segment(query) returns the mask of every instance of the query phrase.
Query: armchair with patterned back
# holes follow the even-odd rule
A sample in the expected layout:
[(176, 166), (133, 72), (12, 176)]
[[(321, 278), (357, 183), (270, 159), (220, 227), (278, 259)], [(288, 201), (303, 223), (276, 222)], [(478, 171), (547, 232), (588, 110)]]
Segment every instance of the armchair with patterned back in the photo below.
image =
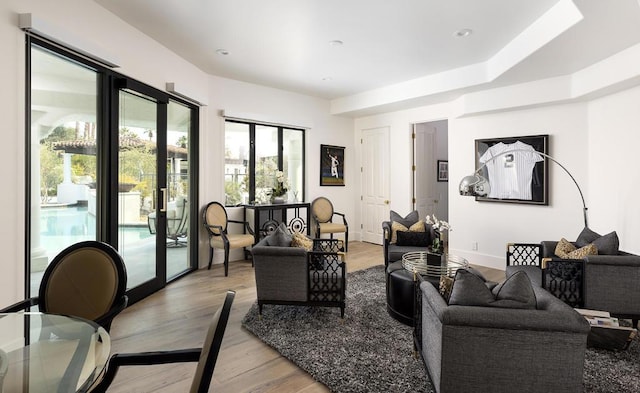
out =
[(640, 256), (619, 249), (618, 234), (614, 231), (602, 236), (588, 228), (584, 228), (575, 241), (568, 241), (564, 238), (558, 241), (543, 241), (538, 245), (531, 244), (529, 248), (536, 255), (533, 259), (539, 263), (522, 265), (508, 250), (506, 271), (507, 277), (518, 270), (525, 270), (532, 280), (537, 279), (539, 284), (566, 303), (576, 307), (606, 311), (616, 317), (632, 319), (634, 326), (637, 326), (640, 314)]

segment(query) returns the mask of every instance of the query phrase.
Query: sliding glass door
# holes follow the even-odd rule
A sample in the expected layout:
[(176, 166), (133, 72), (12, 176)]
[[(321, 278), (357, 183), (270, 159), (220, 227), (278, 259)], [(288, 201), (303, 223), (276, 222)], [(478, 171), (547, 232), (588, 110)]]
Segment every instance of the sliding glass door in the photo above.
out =
[(37, 294), (42, 275), (47, 266), (60, 251), (70, 245), (85, 240), (99, 240), (112, 244), (123, 257), (127, 268), (129, 297), (133, 303), (162, 287), (170, 280), (196, 268), (197, 255), (193, 217), (193, 197), (197, 191), (193, 185), (196, 177), (189, 148), (197, 135), (197, 107), (173, 98), (166, 93), (94, 65), (38, 41), (30, 45), (28, 79), (30, 107), (28, 122), (30, 126), (29, 144), (28, 215), (28, 295)]

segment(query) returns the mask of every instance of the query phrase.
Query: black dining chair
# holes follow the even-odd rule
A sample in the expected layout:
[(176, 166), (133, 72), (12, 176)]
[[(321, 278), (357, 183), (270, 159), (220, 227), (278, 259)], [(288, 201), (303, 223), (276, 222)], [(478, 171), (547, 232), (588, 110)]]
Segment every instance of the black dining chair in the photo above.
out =
[(115, 248), (106, 243), (95, 241), (84, 241), (70, 246), (60, 252), (46, 268), (39, 289), (39, 296), (26, 299), (0, 310), (0, 313), (16, 312), (24, 310), (37, 305), (40, 312), (74, 316), (93, 321), (105, 328), (109, 332), (113, 319), (128, 305), (128, 298), (125, 293), (127, 280), (126, 268), (123, 260)]
[(208, 392), (219, 352), (235, 295), (234, 291), (228, 290), (224, 302), (214, 315), (203, 344), (202, 348), (197, 348), (163, 351), (113, 354), (107, 365), (107, 370), (102, 380), (89, 391), (93, 393), (101, 393), (106, 391), (115, 378), (120, 366), (134, 366), (162, 364), (184, 362), (198, 362), (189, 393), (204, 393)]

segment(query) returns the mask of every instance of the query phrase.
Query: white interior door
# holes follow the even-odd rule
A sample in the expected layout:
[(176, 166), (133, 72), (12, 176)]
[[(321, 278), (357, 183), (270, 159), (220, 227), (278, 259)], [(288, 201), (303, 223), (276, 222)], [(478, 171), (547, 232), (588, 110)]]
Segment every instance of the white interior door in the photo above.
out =
[(419, 217), (424, 218), (428, 214), (432, 214), (437, 213), (438, 203), (436, 179), (436, 128), (426, 123), (414, 125), (415, 138), (414, 139), (414, 161), (415, 165), (414, 174), (415, 209), (419, 212)]
[(389, 218), (389, 127), (363, 130), (361, 135), (362, 149), (362, 160), (361, 164), (362, 172), (362, 240), (368, 242), (382, 245), (382, 230), (381, 223)]

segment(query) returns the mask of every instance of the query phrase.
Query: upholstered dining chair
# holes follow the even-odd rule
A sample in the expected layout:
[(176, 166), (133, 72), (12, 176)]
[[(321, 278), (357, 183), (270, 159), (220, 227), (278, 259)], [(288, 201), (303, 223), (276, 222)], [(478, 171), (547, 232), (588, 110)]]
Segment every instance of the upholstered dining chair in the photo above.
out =
[(1, 310), (0, 313), (17, 312), (37, 305), (41, 312), (75, 316), (91, 320), (102, 326), (109, 332), (114, 317), (127, 306), (128, 298), (125, 293), (127, 280), (126, 268), (123, 260), (116, 250), (108, 244), (96, 241), (84, 241), (70, 246), (59, 253), (48, 266), (45, 271), (40, 285), (38, 296), (21, 301)]
[(235, 291), (227, 291), (223, 306), (215, 313), (207, 333), (202, 348), (196, 348), (176, 350), (135, 353), (115, 353), (110, 359), (103, 379), (91, 389), (91, 393), (100, 393), (105, 392), (114, 379), (120, 366), (152, 365), (185, 362), (198, 362), (189, 393), (203, 393), (208, 392), (219, 352), (235, 295)]
[[(315, 237), (320, 238), (322, 233), (328, 233), (333, 240), (333, 233), (344, 233), (344, 252), (348, 251), (348, 225), (345, 214), (334, 211), (331, 201), (325, 197), (318, 197), (311, 202), (311, 211), (315, 229)], [(337, 215), (342, 217), (342, 223), (333, 223), (333, 215)]]
[[(255, 241), (254, 233), (246, 221), (230, 220), (224, 206), (218, 202), (214, 201), (207, 204), (203, 212), (203, 223), (208, 232), (210, 249), (208, 267), (210, 270), (213, 260), (214, 249), (224, 249), (224, 262), (225, 276), (228, 276), (229, 250), (232, 249), (243, 248), (246, 260), (249, 258), (249, 253), (246, 248), (253, 245)], [(244, 228), (244, 233), (235, 234), (229, 233), (227, 229), (229, 223), (243, 224)]]

